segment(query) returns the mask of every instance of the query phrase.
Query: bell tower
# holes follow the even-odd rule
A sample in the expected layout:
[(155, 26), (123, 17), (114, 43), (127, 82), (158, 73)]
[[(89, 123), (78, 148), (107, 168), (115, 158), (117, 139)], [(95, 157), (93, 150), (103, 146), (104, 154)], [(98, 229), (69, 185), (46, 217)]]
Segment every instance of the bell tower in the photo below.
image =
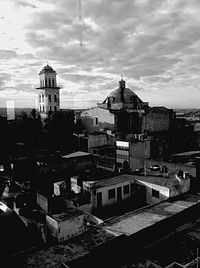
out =
[(40, 113), (42, 118), (46, 118), (49, 112), (55, 112), (60, 110), (60, 98), (59, 93), (60, 87), (57, 86), (56, 76), (57, 74), (53, 69), (52, 67), (47, 64), (39, 73), (39, 77), (40, 83), (39, 87), (35, 88), (38, 90), (38, 95), (37, 104), (38, 102), (37, 109), (38, 109)]

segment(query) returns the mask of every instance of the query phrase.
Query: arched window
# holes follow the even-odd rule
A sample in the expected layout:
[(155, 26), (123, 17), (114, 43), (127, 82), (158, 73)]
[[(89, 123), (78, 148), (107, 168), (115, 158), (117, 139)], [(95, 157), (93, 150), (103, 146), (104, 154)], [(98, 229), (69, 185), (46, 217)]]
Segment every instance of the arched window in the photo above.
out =
[(51, 79), (49, 77), (49, 87), (51, 87)]

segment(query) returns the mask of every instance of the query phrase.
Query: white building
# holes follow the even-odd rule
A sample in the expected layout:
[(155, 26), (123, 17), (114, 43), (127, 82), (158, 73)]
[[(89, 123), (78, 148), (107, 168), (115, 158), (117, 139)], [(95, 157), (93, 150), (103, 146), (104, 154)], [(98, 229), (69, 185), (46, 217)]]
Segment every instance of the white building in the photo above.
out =
[(121, 202), (122, 201), (129, 199), (131, 197), (134, 186), (135, 179), (134, 179), (133, 175), (123, 174), (118, 176), (98, 181), (84, 181), (83, 184), (83, 189), (86, 191), (90, 192), (91, 196), (91, 199), (92, 209), (101, 209), (101, 208), (110, 206)]
[(124, 163), (127, 162), (127, 163), (132, 170), (134, 170), (139, 169), (144, 167), (144, 160), (150, 158), (150, 141), (148, 137), (142, 134), (134, 134), (131, 140), (127, 141), (129, 140), (124, 141), (118, 140), (116, 142), (116, 161), (119, 167), (123, 167)]
[(81, 210), (73, 209), (69, 209), (65, 212), (51, 215), (52, 216), (46, 215), (46, 220), (47, 228), (49, 232), (54, 238), (58, 240), (58, 242), (64, 241), (69, 239), (82, 233), (85, 231), (85, 214)]
[(171, 197), (174, 197), (187, 192), (190, 190), (190, 178), (187, 172), (185, 172), (182, 177), (180, 177), (175, 174), (174, 173), (169, 176), (153, 176), (147, 175), (149, 176), (135, 176), (136, 182), (136, 184), (143, 185), (146, 189), (146, 203), (151, 204), (157, 203), (167, 199)]
[(65, 241), (71, 238), (79, 235), (83, 233), (89, 229), (92, 224), (92, 226), (100, 224), (104, 221), (90, 214), (76, 208), (71, 208), (58, 214), (46, 215), (46, 222), (48, 233), (53, 237), (59, 242)]
[(46, 118), (49, 112), (55, 112), (59, 110), (60, 110), (60, 102), (59, 89), (61, 89), (57, 86), (56, 75), (57, 75), (53, 68), (51, 67), (47, 64), (40, 72), (39, 75), (40, 83), (39, 87), (36, 88), (38, 91), (37, 108), (43, 118)]

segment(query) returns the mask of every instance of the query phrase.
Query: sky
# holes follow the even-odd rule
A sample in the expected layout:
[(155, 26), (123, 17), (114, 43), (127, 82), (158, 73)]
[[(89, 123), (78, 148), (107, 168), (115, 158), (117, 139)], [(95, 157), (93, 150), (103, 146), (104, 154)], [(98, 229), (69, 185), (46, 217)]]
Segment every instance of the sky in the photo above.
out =
[(47, 0), (0, 0), (0, 107), (5, 107), (8, 100), (14, 100), (16, 107), (35, 107), (36, 89), (39, 83), (39, 71), (48, 63), (57, 73), (57, 80), (60, 87), (61, 108), (86, 108), (95, 106), (97, 102), (102, 102), (111, 91), (117, 87), (122, 73), (126, 83), (127, 87), (131, 89), (144, 101), (149, 102), (150, 106), (164, 106), (168, 108), (200, 108), (200, 0), (194, 0)]

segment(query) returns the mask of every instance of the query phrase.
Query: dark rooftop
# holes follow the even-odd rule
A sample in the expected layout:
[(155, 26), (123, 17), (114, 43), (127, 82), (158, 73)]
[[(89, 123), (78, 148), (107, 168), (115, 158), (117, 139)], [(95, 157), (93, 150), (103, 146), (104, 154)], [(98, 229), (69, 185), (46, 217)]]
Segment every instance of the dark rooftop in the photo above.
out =
[(105, 243), (110, 240), (118, 236), (113, 233), (97, 227), (89, 230), (89, 231), (77, 237), (70, 240), (70, 241), (59, 244), (51, 247), (47, 249), (41, 250), (34, 254), (25, 254), (17, 257), (18, 263), (22, 265), (27, 268), (50, 268), (64, 267), (60, 265), (64, 264), (63, 263), (67, 265), (70, 261), (77, 259), (83, 256), (88, 254), (93, 249), (100, 244)]
[(119, 217), (114, 218), (107, 222), (104, 228), (111, 231), (131, 235), (143, 229), (153, 225), (160, 221), (168, 218), (200, 202), (200, 195), (193, 195), (189, 194), (184, 196), (184, 200), (176, 200), (172, 202), (166, 201), (140, 209), (139, 210), (127, 213)]

